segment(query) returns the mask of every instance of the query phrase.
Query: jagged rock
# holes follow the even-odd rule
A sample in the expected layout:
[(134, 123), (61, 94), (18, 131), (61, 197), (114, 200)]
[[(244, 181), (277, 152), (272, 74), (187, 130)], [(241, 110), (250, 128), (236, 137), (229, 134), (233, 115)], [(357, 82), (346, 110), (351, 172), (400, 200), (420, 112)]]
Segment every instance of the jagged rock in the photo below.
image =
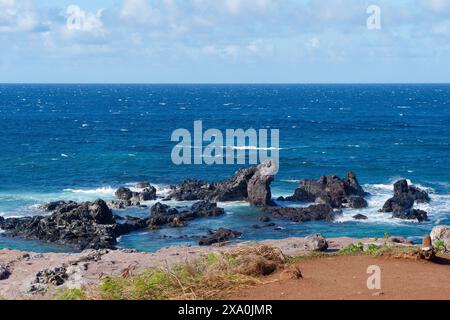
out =
[(243, 233), (224, 228), (221, 228), (213, 232), (207, 236), (202, 237), (197, 243), (201, 246), (208, 246), (217, 243), (221, 243), (240, 237)]
[(195, 216), (200, 217), (213, 217), (222, 215), (225, 213), (224, 209), (217, 207), (217, 203), (213, 203), (208, 201), (202, 201), (195, 203), (192, 205), (190, 210)]
[(143, 183), (139, 186), (145, 186), (141, 192), (133, 192), (128, 188), (122, 187), (116, 190), (115, 194), (119, 201), (114, 201), (109, 203), (110, 208), (119, 209), (123, 209), (132, 206), (140, 206), (142, 201), (149, 201), (157, 199), (157, 192), (156, 188), (147, 183)]
[(6, 219), (0, 226), (3, 229), (7, 231), (4, 235), (12, 237), (18, 236), (28, 239), (32, 239), (72, 246), (82, 250), (88, 248), (94, 249), (107, 248), (114, 248), (117, 242), (116, 238), (126, 232), (130, 232), (132, 228), (128, 224), (121, 225), (117, 224), (111, 211), (103, 200), (98, 200), (94, 202), (86, 202), (75, 205), (72, 203), (58, 206), (54, 212), (49, 216), (44, 217), (40, 216)]
[(103, 200), (98, 200), (91, 204), (90, 203), (86, 203), (88, 206), (87, 210), (95, 221), (95, 223), (105, 225), (110, 224), (114, 224), (115, 222), (114, 218), (111, 211)]
[(347, 199), (348, 206), (352, 208), (358, 209), (367, 207), (368, 205), (367, 201), (362, 197), (353, 195), (354, 196), (349, 196)]
[(187, 201), (202, 200), (214, 202), (241, 201), (250, 199), (256, 205), (271, 204), (270, 194), (270, 184), (274, 177), (269, 174), (274, 168), (274, 163), (269, 161), (259, 166), (238, 170), (233, 177), (223, 182), (207, 183), (197, 180), (187, 180), (172, 189), (167, 199), (174, 199), (178, 201)]
[(315, 202), (318, 204), (328, 204), (334, 208), (341, 208), (345, 205), (354, 208), (359, 208), (366, 207), (367, 203), (363, 198), (366, 194), (359, 184), (355, 174), (353, 172), (349, 172), (345, 179), (341, 179), (335, 175), (323, 176), (318, 181), (310, 180), (304, 180), (300, 182), (300, 187), (296, 189), (294, 195), (285, 198), (281, 198), (278, 200), (309, 202)]
[(336, 214), (331, 206), (327, 204), (320, 204), (316, 205), (312, 205), (306, 208), (290, 207), (268, 208), (264, 208), (264, 213), (273, 216), (277, 218), (286, 219), (297, 222), (302, 222), (322, 220), (330, 221), (334, 220)]
[(129, 188), (121, 187), (120, 188), (116, 190), (115, 195), (119, 200), (123, 200), (126, 201), (131, 200), (132, 196), (133, 198), (133, 193)]
[(427, 221), (428, 219), (427, 212), (423, 211), (424, 210), (412, 209), (407, 209), (409, 210), (399, 211), (394, 211), (393, 214), (393, 218), (395, 218), (407, 220), (416, 220), (416, 219), (420, 222)]
[(360, 214), (358, 214), (352, 217), (356, 220), (367, 220), (368, 218), (367, 216)]
[(412, 220), (416, 219), (421, 222), (427, 220), (427, 214), (425, 211), (413, 209), (414, 203), (417, 202), (426, 202), (430, 201), (429, 195), (424, 191), (418, 188), (413, 186), (409, 186), (407, 180), (398, 180), (394, 185), (394, 196), (386, 201), (383, 207), (380, 211), (383, 212), (393, 213), (393, 217), (395, 218)]
[(248, 196), (248, 200), (250, 205), (260, 207), (271, 206), (275, 205), (272, 199), (270, 185), (274, 178), (274, 172), (277, 170), (275, 161), (267, 161), (262, 164), (258, 166), (256, 172), (249, 181), (247, 189)]
[(68, 202), (64, 201), (54, 201), (56, 202), (52, 202), (39, 206), (39, 209), (49, 212), (54, 211), (65, 212), (69, 211), (78, 206), (79, 205), (75, 202), (71, 201)]
[(306, 237), (305, 238), (305, 242), (304, 246), (305, 250), (310, 251), (324, 251), (328, 249), (328, 244), (325, 238), (320, 234), (316, 234)]
[(284, 201), (303, 202), (313, 202), (316, 200), (316, 196), (301, 188), (297, 188), (292, 196), (286, 197), (281, 197), (277, 199), (280, 201)]
[(224, 209), (217, 207), (217, 203), (212, 203), (208, 201), (201, 201), (193, 204), (190, 208), (186, 208), (180, 211), (167, 205), (158, 202), (151, 208), (151, 212), (148, 224), (150, 228), (154, 229), (167, 224), (170, 227), (180, 227), (185, 226), (185, 222), (196, 218), (207, 217), (213, 217), (221, 215), (225, 213)]
[(143, 191), (139, 193), (139, 197), (140, 201), (147, 201), (156, 200), (157, 198), (157, 189), (154, 187), (150, 186), (148, 187), (143, 189)]
[(0, 265), (0, 281), (3, 280), (4, 280), (8, 279), (11, 274), (10, 270), (8, 266)]

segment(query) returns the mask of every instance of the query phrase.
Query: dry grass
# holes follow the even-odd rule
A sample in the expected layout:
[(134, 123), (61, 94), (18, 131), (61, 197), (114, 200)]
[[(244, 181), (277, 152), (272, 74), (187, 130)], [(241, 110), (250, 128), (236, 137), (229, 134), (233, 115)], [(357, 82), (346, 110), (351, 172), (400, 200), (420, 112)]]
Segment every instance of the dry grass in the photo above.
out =
[[(84, 290), (65, 289), (56, 293), (54, 299), (61, 300), (201, 300), (222, 299), (237, 293), (242, 289), (259, 285), (268, 282), (264, 277), (284, 268), (288, 271), (298, 262), (307, 259), (313, 259), (350, 254), (354, 255), (363, 254), (375, 256), (386, 256), (396, 258), (413, 258), (418, 250), (414, 247), (396, 246), (378, 246), (374, 245), (364, 246), (358, 244), (347, 248), (335, 253), (312, 253), (297, 257), (285, 257), (280, 249), (263, 245), (251, 247), (239, 247), (231, 249), (223, 253), (209, 253), (198, 259), (169, 267), (148, 269), (141, 273), (136, 275), (125, 273), (117, 277), (104, 277), (98, 286)], [(293, 270), (288, 276), (301, 277), (301, 270)]]
[[(263, 276), (271, 274), (285, 263), (285, 258), (279, 249), (266, 246), (237, 248), (222, 254), (214, 253), (207, 254), (201, 259), (170, 267), (148, 269), (141, 274), (123, 277), (107, 277), (102, 280), (99, 286), (92, 295), (85, 295), (90, 299), (117, 300), (191, 300), (198, 300), (221, 299), (243, 289), (263, 283)], [(64, 296), (71, 296), (69, 293)]]

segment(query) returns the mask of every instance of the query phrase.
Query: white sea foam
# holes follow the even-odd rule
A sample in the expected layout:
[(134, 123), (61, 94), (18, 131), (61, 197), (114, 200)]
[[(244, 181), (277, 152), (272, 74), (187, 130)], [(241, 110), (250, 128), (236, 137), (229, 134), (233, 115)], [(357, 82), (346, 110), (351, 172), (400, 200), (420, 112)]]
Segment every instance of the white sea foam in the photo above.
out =
[[(342, 216), (338, 217), (337, 222), (354, 221), (353, 216), (357, 214), (363, 214), (369, 218), (366, 220), (360, 220), (361, 223), (373, 223), (392, 224), (396, 225), (405, 224), (418, 223), (414, 220), (409, 221), (392, 218), (392, 213), (385, 213), (377, 211), (381, 209), (386, 201), (393, 196), (393, 184), (397, 179), (388, 184), (367, 184), (362, 187), (371, 195), (367, 197), (368, 207), (361, 209), (344, 209)], [(432, 188), (418, 184), (415, 184), (409, 180), (408, 181), (409, 185), (414, 185), (429, 192), (431, 200), (429, 203), (415, 204), (414, 208), (424, 210), (428, 212), (430, 222), (435, 224), (442, 220), (450, 215), (450, 194), (436, 194)]]
[(300, 183), (301, 180), (281, 180), (279, 181), (290, 183), (296, 183), (296, 184)]
[(96, 195), (114, 195), (116, 189), (115, 189), (111, 187), (99, 187), (101, 188), (91, 189), (64, 189), (63, 191), (77, 194)]
[[(335, 220), (336, 223), (355, 221), (353, 217), (358, 214), (363, 214), (369, 218), (366, 220), (358, 220), (358, 223), (381, 224), (397, 225), (416, 224), (415, 220), (408, 221), (392, 218), (392, 213), (384, 213), (379, 211), (387, 200), (393, 196), (393, 184), (401, 178), (396, 177), (388, 183), (370, 184), (363, 185), (364, 190), (370, 194), (366, 199), (368, 202), (368, 207), (361, 209), (344, 209), (342, 215)], [(430, 195), (431, 203), (416, 204), (414, 208), (424, 210), (428, 212), (430, 223), (435, 224), (441, 223), (442, 221), (450, 216), (450, 194), (437, 194), (434, 189), (420, 184), (416, 184), (409, 180), (407, 180), (410, 185), (413, 185), (427, 191)], [(284, 192), (279, 192), (273, 190), (274, 197), (279, 196), (289, 196)], [(294, 206), (294, 203), (281, 202), (280, 205)], [(283, 182), (294, 183), (298, 183), (298, 180), (282, 180)]]

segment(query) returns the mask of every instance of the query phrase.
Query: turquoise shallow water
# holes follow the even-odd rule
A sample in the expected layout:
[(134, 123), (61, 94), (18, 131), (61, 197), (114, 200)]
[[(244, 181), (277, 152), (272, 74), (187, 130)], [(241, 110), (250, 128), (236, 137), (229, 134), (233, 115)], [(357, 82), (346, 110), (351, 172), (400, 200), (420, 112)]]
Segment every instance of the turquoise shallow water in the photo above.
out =
[[(354, 170), (369, 193), (369, 208), (362, 210), (348, 210), (334, 223), (319, 222), (299, 224), (276, 220), (278, 228), (254, 229), (259, 212), (243, 204), (225, 204), (227, 215), (214, 219), (192, 221), (187, 228), (177, 230), (167, 229), (132, 234), (121, 238), (119, 245), (149, 251), (169, 245), (195, 243), (195, 237), (204, 233), (209, 228), (230, 227), (243, 232), (242, 241), (307, 235), (319, 231), (328, 236), (382, 236), (386, 232), (417, 239), (437, 224), (450, 224), (450, 85), (0, 85), (0, 120), (2, 132), (0, 136), (0, 215), (7, 217), (39, 214), (34, 207), (39, 203), (60, 199), (84, 201), (97, 198), (110, 199), (118, 186), (144, 180), (152, 181), (163, 193), (165, 187), (188, 178), (219, 180), (231, 176), (238, 166), (174, 166), (169, 158), (174, 144), (170, 140), (172, 130), (186, 128), (192, 131), (194, 120), (202, 120), (205, 128), (232, 129), (264, 128), (280, 130), (280, 170), (273, 187), (274, 196), (290, 194), (296, 188), (298, 180), (333, 173), (343, 176), (349, 170)], [(433, 201), (424, 207), (430, 214), (430, 221), (423, 224), (395, 220), (377, 211), (391, 194), (392, 184), (397, 178), (405, 178), (431, 191)], [(68, 249), (45, 244), (0, 237), (0, 246), (38, 251), (55, 251)], [(360, 212), (369, 216), (369, 221), (353, 222), (351, 216)], [(148, 215), (148, 210), (133, 210), (122, 214)]]

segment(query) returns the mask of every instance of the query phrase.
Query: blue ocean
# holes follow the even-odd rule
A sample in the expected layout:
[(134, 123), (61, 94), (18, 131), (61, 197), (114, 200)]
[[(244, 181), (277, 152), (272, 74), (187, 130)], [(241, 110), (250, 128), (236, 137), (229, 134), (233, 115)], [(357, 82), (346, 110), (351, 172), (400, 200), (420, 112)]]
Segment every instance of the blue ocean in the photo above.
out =
[[(140, 181), (150, 181), (162, 196), (170, 184), (177, 184), (188, 178), (216, 181), (229, 178), (241, 165), (173, 165), (170, 154), (176, 143), (170, 141), (172, 132), (180, 127), (193, 131), (194, 120), (202, 120), (204, 128), (231, 129), (280, 129), (280, 169), (272, 188), (273, 197), (292, 194), (301, 179), (318, 179), (321, 175), (336, 174), (343, 177), (350, 170), (354, 171), (369, 196), (369, 207), (364, 209), (348, 209), (334, 222), (295, 223), (287, 221), (274, 221), (278, 227), (255, 229), (260, 212), (244, 203), (219, 204), (226, 209), (226, 215), (217, 218), (192, 220), (186, 228), (140, 232), (121, 237), (119, 246), (151, 252), (170, 245), (195, 244), (195, 238), (216, 227), (226, 227), (243, 232), (241, 241), (298, 237), (320, 232), (325, 236), (382, 237), (386, 232), (416, 241), (438, 224), (450, 224), (450, 85), (209, 85), (0, 85), (0, 216), (11, 217), (42, 214), (36, 205), (55, 200), (112, 200), (117, 186), (131, 186)], [(377, 212), (392, 194), (392, 184), (400, 177), (430, 192), (432, 201), (419, 207), (429, 212), (430, 221), (423, 223), (393, 219), (390, 214)], [(69, 251), (71, 249), (45, 243), (0, 237), (0, 247), (44, 252)], [(132, 208), (118, 213), (143, 217), (149, 214), (149, 209)], [(364, 221), (355, 221), (351, 218), (359, 212), (370, 217)]]

